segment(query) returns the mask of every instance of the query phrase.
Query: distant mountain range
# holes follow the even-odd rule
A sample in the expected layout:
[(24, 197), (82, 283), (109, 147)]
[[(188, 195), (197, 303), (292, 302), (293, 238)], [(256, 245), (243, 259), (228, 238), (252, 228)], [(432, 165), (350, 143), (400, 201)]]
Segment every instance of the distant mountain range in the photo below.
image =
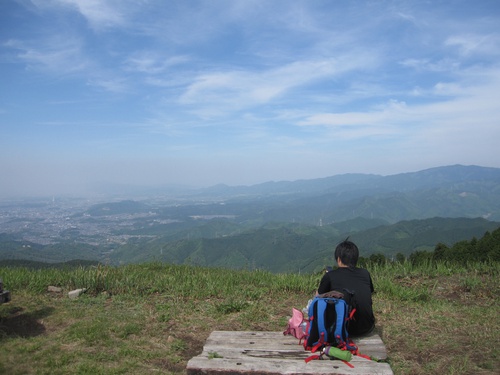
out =
[(494, 183), (498, 184), (500, 180), (500, 168), (494, 168), (475, 166), (452, 165), (452, 166), (436, 167), (420, 171), (384, 176), (372, 174), (344, 174), (323, 178), (305, 180), (270, 182), (249, 186), (239, 186), (231, 187), (223, 184), (200, 190), (205, 194), (209, 193), (220, 196), (241, 195), (301, 194), (306, 195), (315, 195), (319, 193), (335, 193), (353, 190), (358, 191), (381, 192), (410, 191), (420, 189), (447, 188), (456, 184), (467, 186), (471, 183), (479, 182)]
[(318, 179), (294, 181), (270, 182), (257, 185), (232, 187), (219, 185), (196, 192), (191, 192), (192, 196), (205, 199), (207, 201), (217, 199), (225, 203), (222, 207), (220, 203), (204, 205), (203, 210), (208, 211), (236, 215), (242, 220), (249, 220), (263, 223), (271, 221), (300, 222), (311, 224), (339, 222), (360, 217), (381, 219), (393, 224), (401, 220), (422, 219), (436, 217), (480, 217), (500, 221), (500, 169), (475, 166), (454, 165), (429, 169), (417, 172), (383, 176), (367, 174), (348, 174)]
[[(63, 261), (78, 259), (107, 261), (115, 264), (156, 260), (168, 262), (232, 268), (260, 268), (278, 272), (315, 271), (332, 262), (332, 252), (336, 243), (349, 236), (358, 244), (364, 257), (378, 252), (390, 257), (400, 253), (406, 255), (418, 250), (433, 250), (437, 242), (450, 246), (456, 242), (482, 236), (500, 226), (500, 168), (455, 165), (389, 176), (365, 174), (348, 174), (309, 180), (271, 182), (250, 186), (231, 186), (219, 185), (204, 189), (190, 190), (142, 199), (107, 202), (75, 210), (64, 222), (72, 224), (60, 233), (58, 243), (46, 245), (19, 241), (23, 232), (3, 235), (0, 226), (0, 259), (17, 259)], [(50, 237), (53, 241), (56, 235), (51, 232)], [(37, 228), (42, 226), (37, 218)], [(20, 223), (31, 223), (23, 219)]]

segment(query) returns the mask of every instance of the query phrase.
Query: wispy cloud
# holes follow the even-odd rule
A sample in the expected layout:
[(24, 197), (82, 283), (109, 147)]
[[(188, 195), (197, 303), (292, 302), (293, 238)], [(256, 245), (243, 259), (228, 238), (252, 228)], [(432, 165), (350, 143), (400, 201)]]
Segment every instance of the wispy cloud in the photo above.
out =
[(445, 45), (458, 48), (459, 53), (464, 56), (469, 57), (477, 54), (495, 56), (500, 55), (500, 32), (495, 34), (490, 33), (486, 34), (467, 34), (453, 35), (446, 39)]
[(318, 113), (308, 116), (303, 120), (296, 124), (301, 127), (321, 127), (326, 131), (322, 134), (329, 134), (337, 139), (364, 139), (376, 137), (392, 137), (401, 135), (401, 131), (396, 124), (405, 118), (407, 124), (412, 115), (412, 109), (407, 107), (406, 103), (391, 101), (380, 108), (362, 112), (326, 113)]
[[(374, 136), (383, 137), (420, 137), (425, 138), (425, 134), (434, 134), (434, 139), (438, 142), (444, 142), (448, 139), (461, 138), (463, 134), (470, 134), (463, 140), (479, 146), (478, 142), (483, 138), (482, 134), (495, 134), (500, 138), (500, 128), (495, 125), (500, 117), (500, 109), (497, 105), (494, 92), (500, 92), (500, 70), (494, 68), (480, 71), (476, 70), (467, 71), (462, 74), (461, 81), (454, 83), (439, 83), (425, 95), (439, 96), (438, 100), (429, 100), (425, 103), (408, 103), (391, 100), (384, 105), (357, 112), (318, 113), (307, 116), (296, 124), (302, 127), (321, 127), (328, 131), (334, 131), (336, 136), (342, 135), (349, 138), (365, 138)], [(474, 136), (470, 135), (471, 126), (475, 129)]]
[(429, 58), (421, 59), (411, 58), (400, 62), (401, 65), (412, 68), (420, 72), (425, 72), (423, 71), (432, 72), (452, 72), (457, 71), (460, 67), (460, 61), (456, 59), (445, 58), (434, 61)]
[(46, 11), (51, 11), (58, 8), (70, 11), (75, 11), (82, 15), (93, 29), (100, 30), (112, 27), (123, 26), (126, 18), (123, 10), (128, 8), (132, 3), (126, 0), (121, 1), (105, 0), (31, 0), (31, 3), (37, 8)]
[(302, 86), (316, 83), (323, 79), (331, 79), (352, 70), (360, 69), (360, 61), (352, 60), (350, 65), (341, 59), (332, 59), (318, 60), (300, 60), (270, 69), (254, 71), (246, 70), (236, 70), (208, 73), (197, 76), (180, 98), (180, 103), (185, 105), (196, 104), (218, 106), (224, 110), (236, 111), (240, 109), (268, 103), (276, 98), (284, 95), (295, 88)]
[(77, 37), (52, 35), (46, 38), (41, 38), (31, 41), (25, 41), (13, 39), (7, 41), (3, 46), (17, 51), (17, 58), (25, 63), (29, 69), (44, 71), (52, 74), (55, 73), (64, 75), (84, 71), (89, 67), (90, 62), (82, 52), (82, 40)]
[(53, 35), (46, 38), (40, 37), (35, 40), (30, 41), (12, 40), (7, 41), (4, 46), (12, 50), (16, 51), (16, 58), (25, 64), (27, 69), (45, 74), (49, 74), (58, 79), (62, 79), (68, 76), (83, 78), (87, 85), (98, 87), (110, 92), (123, 92), (127, 91), (129, 85), (125, 76), (114, 70), (99, 66), (99, 62), (94, 61), (85, 53), (83, 43), (81, 38), (68, 36)]
[(175, 66), (184, 64), (190, 61), (189, 57), (185, 55), (169, 56), (165, 56), (156, 51), (140, 51), (142, 52), (137, 52), (127, 58), (124, 63), (124, 69), (128, 71), (140, 72), (149, 75), (157, 75), (166, 71)]
[(129, 85), (124, 79), (119, 77), (115, 78), (107, 76), (105, 77), (99, 77), (95, 76), (89, 78), (87, 83), (92, 86), (96, 87), (100, 87), (106, 91), (118, 93), (123, 93), (129, 91)]

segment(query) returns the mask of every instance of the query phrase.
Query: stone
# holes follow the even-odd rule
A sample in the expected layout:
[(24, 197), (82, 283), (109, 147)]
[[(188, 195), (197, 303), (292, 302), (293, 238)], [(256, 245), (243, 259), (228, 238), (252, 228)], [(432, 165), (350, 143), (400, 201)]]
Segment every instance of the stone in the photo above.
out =
[(81, 288), (83, 289), (78, 289), (68, 292), (68, 297), (71, 299), (75, 299), (77, 298), (86, 291), (86, 288)]

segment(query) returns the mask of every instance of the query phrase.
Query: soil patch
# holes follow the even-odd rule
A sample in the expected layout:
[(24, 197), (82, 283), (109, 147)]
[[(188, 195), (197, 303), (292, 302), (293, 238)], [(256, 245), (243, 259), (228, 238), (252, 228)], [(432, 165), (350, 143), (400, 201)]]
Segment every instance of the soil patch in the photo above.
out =
[(54, 308), (50, 307), (46, 307), (30, 312), (23, 312), (23, 309), (15, 308), (12, 309), (9, 316), (0, 318), (0, 337), (21, 337), (25, 338), (34, 337), (45, 333), (46, 331), (45, 325), (38, 321), (53, 313)]

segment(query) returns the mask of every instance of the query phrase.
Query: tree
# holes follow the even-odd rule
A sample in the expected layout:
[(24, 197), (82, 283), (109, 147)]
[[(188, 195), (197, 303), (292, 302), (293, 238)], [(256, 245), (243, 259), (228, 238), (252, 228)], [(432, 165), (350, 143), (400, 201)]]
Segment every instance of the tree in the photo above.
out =
[(396, 255), (396, 262), (400, 263), (404, 263), (406, 259), (405, 255), (400, 252), (399, 251)]
[(434, 251), (432, 259), (436, 261), (446, 260), (449, 255), (448, 252), (449, 252), (449, 248), (444, 244), (442, 243), (438, 243), (435, 248)]
[(416, 251), (410, 255), (409, 259), (412, 264), (415, 265), (423, 264), (427, 262), (432, 261), (433, 253), (426, 251)]
[(374, 254), (370, 255), (369, 259), (372, 264), (377, 264), (381, 265), (386, 263), (387, 260), (384, 254), (378, 253), (376, 254)]

